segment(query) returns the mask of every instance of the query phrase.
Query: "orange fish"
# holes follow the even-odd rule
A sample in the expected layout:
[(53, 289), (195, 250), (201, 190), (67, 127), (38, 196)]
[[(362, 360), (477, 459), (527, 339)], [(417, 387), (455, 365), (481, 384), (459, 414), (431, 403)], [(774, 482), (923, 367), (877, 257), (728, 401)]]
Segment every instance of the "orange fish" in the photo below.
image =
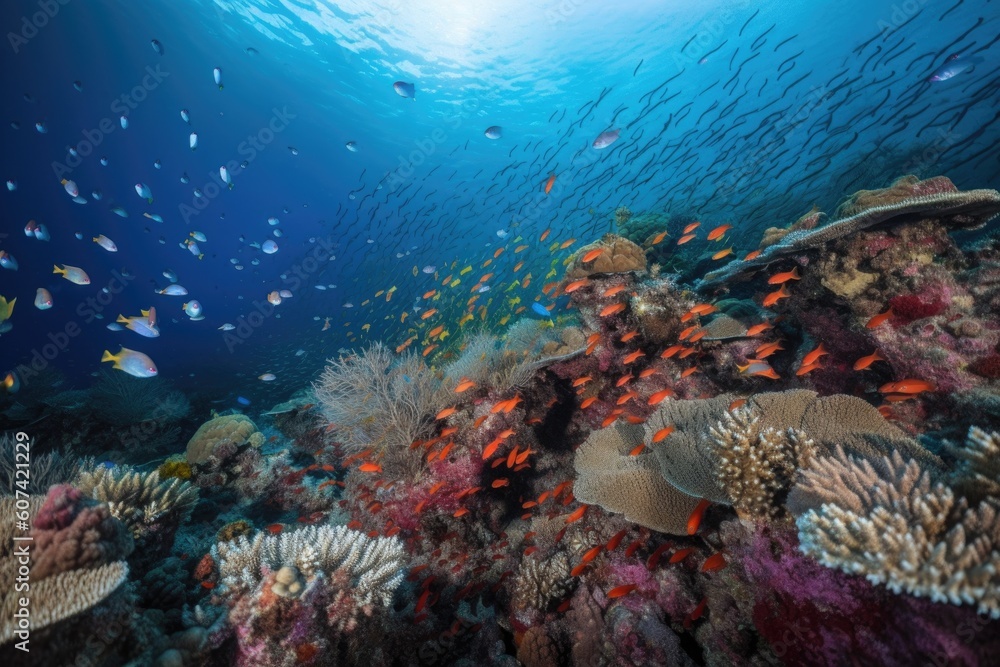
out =
[(619, 338), (620, 342), (624, 343), (635, 338), (638, 334), (638, 330), (632, 330), (622, 335), (620, 339)]
[(422, 355), (423, 357), (427, 357), (432, 351), (438, 347), (438, 345), (434, 344), (428, 346), (423, 350)]
[(668, 426), (659, 430), (653, 435), (652, 442), (656, 443), (661, 441), (670, 435), (675, 430), (673, 426)]
[(569, 515), (567, 517), (565, 521), (566, 524), (572, 523), (577, 521), (581, 519), (584, 515), (587, 509), (587, 505), (581, 505), (579, 508)]
[(509, 485), (509, 480), (506, 478), (495, 479), (491, 484), (492, 488), (496, 489), (498, 488), (505, 487)]
[(446, 418), (452, 415), (457, 411), (457, 407), (453, 406), (442, 410), (436, 415), (435, 420), (441, 420)]
[(695, 234), (687, 234), (682, 236), (678, 239), (677, 246), (682, 245), (690, 241), (695, 238)]
[(421, 320), (425, 320), (432, 316), (438, 312), (436, 308), (432, 308), (427, 310), (421, 314)]
[(529, 245), (525, 244), (524, 244), (517, 246), (514, 251), (515, 254), (519, 253), (529, 248)]
[(505, 250), (505, 247), (499, 247), (494, 253), (493, 257), (496, 258), (500, 256)]
[(877, 328), (879, 326), (889, 319), (894, 314), (891, 306), (886, 312), (873, 316), (866, 324), (866, 328), (871, 329)]
[(694, 333), (698, 329), (700, 325), (693, 325), (681, 331), (678, 337), (679, 340), (685, 340)]
[(697, 531), (703, 518), (705, 512), (712, 502), (706, 499), (702, 499), (691, 513), (687, 523), (687, 533), (690, 535), (694, 535)]
[(588, 563), (594, 560), (599, 553), (604, 549), (603, 545), (598, 545), (590, 549), (583, 555), (581, 559), (581, 563)]
[(747, 399), (744, 398), (740, 398), (735, 400), (729, 405), (728, 410), (733, 411), (747, 404)]
[(780, 289), (774, 292), (767, 294), (763, 301), (763, 307), (770, 307), (776, 304), (781, 298), (787, 298), (791, 296), (785, 288), (783, 284)]
[(587, 567), (587, 563), (580, 563), (573, 568), (570, 573), (572, 577), (577, 577), (581, 575), (585, 571)]
[(469, 513), (468, 509), (463, 507), (463, 508), (458, 509), (454, 514), (453, 512), (453, 517), (458, 518), (465, 515)]
[(598, 400), (597, 397), (590, 397), (583, 400), (580, 405), (580, 409), (586, 409), (591, 405)]
[(271, 534), (277, 534), (282, 532), (283, 528), (283, 524), (275, 523), (265, 527), (265, 530)]
[(658, 372), (656, 368), (651, 367), (645, 369), (639, 373), (639, 378), (642, 379), (649, 377), (654, 374)]
[(575, 238), (571, 238), (561, 244), (560, 243), (559, 249), (565, 249), (572, 245), (576, 240)]
[(687, 225), (683, 230), (683, 234), (688, 234), (692, 232), (699, 227), (701, 223), (697, 221)]
[(619, 545), (624, 537), (627, 533), (628, 529), (623, 529), (615, 534), (608, 542), (605, 549), (609, 552), (614, 551)]
[(571, 293), (589, 284), (589, 280), (585, 278), (573, 281), (566, 285), (564, 289), (564, 293)]
[(797, 267), (794, 267), (791, 271), (775, 274), (768, 279), (768, 284), (775, 285), (783, 284), (791, 280), (800, 280), (801, 276), (798, 274)]
[(886, 359), (880, 355), (878, 350), (877, 350), (871, 354), (858, 359), (853, 366), (854, 371), (861, 371), (867, 369), (874, 363), (878, 361), (886, 361)]
[(667, 231), (663, 231), (655, 236), (651, 242), (651, 245), (657, 245), (668, 235)]
[[(545, 184), (544, 189), (545, 193), (548, 195), (551, 191), (556, 179), (556, 175), (552, 173)], [(542, 235), (541, 240), (544, 241), (549, 231), (550, 230), (546, 230)]]
[[(709, 332), (709, 330), (705, 328), (702, 328), (699, 330), (690, 337), (689, 342), (694, 343), (706, 336)], [(681, 355), (682, 359), (686, 355)]]
[(583, 376), (573, 381), (572, 387), (578, 387), (583, 385), (592, 380), (592, 376), (586, 375), (588, 376)]
[(599, 317), (605, 317), (617, 314), (625, 310), (626, 307), (624, 303), (615, 303), (617, 304), (612, 304), (605, 307), (599, 312)]
[(457, 385), (455, 389), (455, 393), (461, 393), (476, 386), (476, 384), (470, 380), (465, 379)]
[(358, 467), (360, 471), (365, 472), (379, 473), (383, 472), (382, 468), (379, 464), (367, 462)]
[(796, 371), (796, 376), (802, 376), (807, 374), (811, 372), (823, 368), (819, 362), (815, 362), (807, 365), (801, 365)]
[(702, 572), (714, 572), (723, 569), (727, 564), (725, 559), (722, 553), (716, 553), (711, 556), (702, 564), (701, 569)]
[(707, 240), (711, 241), (721, 239), (728, 230), (732, 229), (732, 225), (727, 224), (723, 224), (711, 230), (708, 235)]
[(781, 346), (780, 342), (770, 342), (762, 344), (756, 348), (755, 353), (758, 359), (765, 359), (773, 354), (777, 351), (785, 349)]
[(603, 297), (609, 297), (617, 295), (625, 289), (625, 285), (617, 285), (607, 288), (602, 294)]
[(616, 405), (620, 406), (637, 397), (638, 393), (635, 391), (631, 391), (624, 394), (616, 400)]
[[(551, 228), (547, 228), (541, 235), (539, 240), (541, 241), (545, 241), (551, 231)], [(550, 179), (550, 181), (554, 183), (555, 178), (554, 174)]]
[(675, 392), (671, 389), (668, 388), (655, 393), (650, 396), (647, 402), (648, 405), (653, 406), (659, 404), (663, 400), (668, 397), (674, 395)]
[(674, 356), (685, 347), (681, 345), (675, 345), (666, 349), (661, 353), (660, 357), (663, 359), (668, 359)]
[(645, 355), (641, 350), (637, 350), (623, 357), (623, 364), (626, 365), (630, 364), (634, 362)]
[(672, 554), (668, 561), (671, 564), (675, 564), (684, 560), (688, 556), (694, 553), (695, 549), (691, 547), (680, 549)]
[(592, 262), (605, 252), (605, 247), (598, 247), (600, 248), (593, 249), (584, 254), (580, 261), (587, 263)]
[(747, 332), (747, 336), (755, 336), (774, 327), (770, 322), (764, 322), (752, 326), (748, 328)]
[(927, 391), (936, 391), (936, 386), (932, 383), (924, 380), (914, 379), (911, 378), (885, 384), (879, 388), (880, 393), (916, 394)]
[(436, 336), (444, 331), (444, 325), (439, 325), (428, 332), (428, 337), (432, 338)]
[(761, 255), (762, 251), (758, 249), (750, 252), (744, 257), (742, 261), (748, 262), (754, 260)]
[(638, 456), (644, 450), (646, 446), (644, 443), (641, 443), (635, 447), (630, 451), (629, 456), (634, 457)]
[(680, 375), (680, 378), (686, 378), (694, 373), (698, 370), (697, 366), (693, 366), (683, 370)]
[(608, 599), (614, 599), (625, 596), (636, 590), (639, 586), (636, 584), (628, 584), (624, 585), (618, 586), (608, 591), (606, 595)]
[(733, 248), (731, 247), (726, 249), (719, 251), (712, 255), (711, 260), (719, 260), (725, 258), (733, 253)]
[(520, 270), (523, 266), (524, 262), (520, 261), (513, 267), (513, 271), (516, 272)]
[(804, 356), (802, 362), (802, 366), (807, 366), (813, 364), (818, 361), (820, 357), (829, 354), (823, 347), (822, 341), (815, 349)]
[(629, 383), (632, 379), (632, 374), (627, 374), (619, 378), (616, 382), (616, 388), (619, 388)]

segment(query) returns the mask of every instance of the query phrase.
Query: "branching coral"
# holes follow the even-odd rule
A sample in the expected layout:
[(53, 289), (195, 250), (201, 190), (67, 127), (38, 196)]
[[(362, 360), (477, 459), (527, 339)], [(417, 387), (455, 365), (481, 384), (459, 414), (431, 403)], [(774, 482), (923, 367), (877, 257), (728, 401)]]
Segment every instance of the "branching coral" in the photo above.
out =
[(137, 538), (141, 538), (150, 525), (167, 520), (175, 524), (184, 523), (189, 517), (198, 499), (198, 490), (189, 483), (178, 478), (162, 480), (158, 471), (142, 472), (127, 466), (100, 467), (81, 472), (76, 485), (86, 494), (102, 502), (107, 503), (112, 515), (124, 522)]
[(11, 434), (5, 434), (0, 437), (0, 494), (8, 493), (13, 495), (16, 489), (29, 494), (44, 494), (51, 485), (69, 482), (75, 477), (79, 470), (79, 460), (68, 446), (62, 450), (36, 454), (33, 441), (29, 448), (31, 452), (30, 465), (30, 476), (26, 477), (23, 466), (19, 474), (17, 465), (18, 459), (15, 455), (16, 440)]
[(875, 463), (845, 454), (839, 447), (831, 457), (818, 457), (810, 468), (803, 471), (790, 500), (790, 506), (802, 514), (797, 519), (801, 549), (825, 565), (851, 573), (864, 575), (872, 582), (886, 585), (890, 590), (954, 604), (976, 604), (980, 612), (1000, 619), (1000, 500), (990, 497), (972, 508), (943, 483), (936, 481), (916, 460), (904, 461), (897, 451)]
[(952, 487), (972, 502), (977, 502), (989, 497), (1000, 498), (1000, 433), (995, 432), (989, 433), (977, 427), (970, 427), (964, 446), (957, 446), (949, 443), (946, 448), (959, 462), (950, 475)]
[(544, 613), (552, 602), (561, 600), (574, 588), (574, 579), (570, 574), (572, 568), (566, 553), (560, 550), (550, 559), (526, 558), (522, 561), (515, 579), (511, 604), (516, 613), (525, 610), (531, 610)]
[(285, 566), (293, 566), (308, 579), (312, 579), (320, 572), (330, 577), (339, 572), (345, 573), (349, 578), (355, 600), (364, 605), (377, 603), (388, 604), (396, 588), (402, 580), (405, 563), (405, 554), (401, 542), (394, 538), (369, 538), (363, 533), (350, 530), (343, 526), (311, 526), (304, 529), (277, 535), (260, 532), (251, 541), (243, 535), (227, 542), (219, 542), (212, 549), (213, 556), (218, 565), (222, 583), (232, 593), (251, 590), (263, 579), (264, 569), (275, 570)]
[(788, 491), (797, 470), (808, 465), (815, 452), (815, 443), (802, 432), (792, 428), (782, 431), (772, 428), (762, 428), (756, 410), (745, 407), (732, 412), (727, 412), (719, 423), (709, 429), (718, 460), (717, 478), (737, 513), (743, 518), (758, 520), (773, 518), (782, 508), (782, 495)]

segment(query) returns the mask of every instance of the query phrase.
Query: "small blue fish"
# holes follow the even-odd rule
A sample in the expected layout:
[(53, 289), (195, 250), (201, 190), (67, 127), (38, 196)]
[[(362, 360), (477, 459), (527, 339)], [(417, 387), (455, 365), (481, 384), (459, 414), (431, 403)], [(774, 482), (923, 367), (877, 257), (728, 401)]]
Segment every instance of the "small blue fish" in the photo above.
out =
[(242, 396), (238, 396), (236, 400), (240, 405), (247, 406), (251, 405), (251, 401), (248, 399)]
[(502, 137), (502, 126), (491, 126), (485, 130), (484, 135), (488, 138), (492, 140), (498, 139)]
[(539, 303), (536, 302), (532, 304), (532, 310), (537, 314), (543, 317), (551, 318), (551, 312)]
[(415, 84), (401, 81), (398, 81), (393, 84), (393, 88), (396, 93), (402, 97), (416, 100), (415, 99)]

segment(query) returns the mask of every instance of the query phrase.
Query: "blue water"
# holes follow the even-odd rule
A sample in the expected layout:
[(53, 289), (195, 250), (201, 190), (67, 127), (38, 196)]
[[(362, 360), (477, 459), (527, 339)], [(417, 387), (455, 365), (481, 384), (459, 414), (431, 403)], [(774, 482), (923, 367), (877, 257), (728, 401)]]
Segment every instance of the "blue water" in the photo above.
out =
[[(411, 309), (418, 297), (470, 263), (475, 267), (457, 290), (447, 320), (454, 325), (477, 276), (494, 269), (487, 326), (497, 326), (514, 262), (523, 258), (535, 282), (519, 292), (529, 308), (555, 260), (608, 231), (615, 207), (696, 216), (709, 225), (732, 223), (737, 253), (755, 248), (763, 228), (786, 225), (815, 204), (829, 212), (853, 190), (891, 183), (902, 165), (924, 176), (946, 174), (962, 189), (995, 186), (999, 177), (996, 71), (1000, 15), (994, 2), (686, 3), (504, 0), (486, 4), (422, 0), (414, 2), (72, 2), (62, 5), (17, 0), (0, 8), (4, 81), (1, 174), (19, 187), (2, 193), (4, 249), (18, 259), (20, 271), (0, 271), (0, 295), (18, 299), (11, 331), (0, 336), (0, 368), (15, 369), (64, 342), (48, 363), (82, 387), (99, 367), (102, 350), (124, 346), (150, 354), (164, 379), (221, 396), (233, 391), (276, 402), (304, 385), (336, 351), (377, 339), (400, 345), (419, 315)], [(105, 329), (118, 314), (135, 315), (153, 304), (159, 313), (161, 336), (153, 340)], [(975, 69), (934, 84), (926, 80), (952, 53), (983, 60)], [(92, 281), (77, 287), (52, 273), (53, 263), (82, 267)], [(157, 296), (169, 267), (191, 293), (186, 297)], [(271, 313), (237, 336), (217, 330), (258, 310)], [(30, 218), (47, 225), (53, 239), (46, 244), (21, 233)], [(206, 234), (201, 261), (179, 245), (194, 230)], [(620, 128), (619, 141), (600, 152), (590, 146), (598, 133)], [(37, 287), (50, 289), (56, 306), (43, 312), (31, 306)], [(191, 297), (201, 302), (206, 319), (190, 322), (180, 306)], [(266, 294), (284, 288), (295, 294), (275, 309), (266, 308)], [(66, 151), (89, 139), (100, 144), (77, 162)], [(75, 204), (59, 183), (72, 178), (88, 202)], [(231, 161), (234, 189), (219, 188), (218, 168)], [(396, 80), (415, 83), (415, 99), (403, 99), (392, 90)], [(280, 251), (266, 256), (248, 243), (276, 239)], [(137, 182), (149, 184), (155, 201), (149, 205), (133, 191)], [(110, 254), (90, 240), (102, 233), (120, 249)], [(573, 238), (577, 245), (551, 255), (548, 244)], [(502, 245), (508, 250), (489, 270), (479, 268)], [(99, 304), (104, 320), (88, 300), (120, 285)], [(504, 129), (498, 141), (483, 135), (494, 124)], [(223, 91), (212, 81), (214, 67), (222, 68)], [(374, 294), (396, 286), (391, 303)], [(197, 151), (187, 147), (192, 130), (200, 136)], [(542, 189), (551, 174), (558, 176), (549, 196)], [(128, 130), (118, 124), (127, 97)], [(278, 375), (271, 384), (256, 379), (267, 371)], [(109, 211), (115, 204), (128, 210), (128, 219)], [(439, 280), (418, 270), (435, 265)], [(142, 216), (159, 213), (162, 225)]]

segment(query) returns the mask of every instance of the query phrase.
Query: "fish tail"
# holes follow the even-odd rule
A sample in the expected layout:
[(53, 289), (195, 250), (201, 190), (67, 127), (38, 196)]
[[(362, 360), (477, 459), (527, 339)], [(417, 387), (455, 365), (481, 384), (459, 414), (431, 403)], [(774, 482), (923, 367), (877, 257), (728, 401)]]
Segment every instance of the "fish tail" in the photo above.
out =
[[(116, 321), (119, 323), (126, 323), (126, 324), (130, 321), (122, 315), (120, 314), (117, 319)], [(103, 362), (106, 359), (102, 359)]]
[(60, 269), (58, 265), (54, 265), (53, 272), (55, 274), (64, 274), (66, 273), (65, 269)]
[(109, 350), (104, 350), (102, 357), (101, 362), (113, 361), (117, 367), (118, 355), (113, 355)]

